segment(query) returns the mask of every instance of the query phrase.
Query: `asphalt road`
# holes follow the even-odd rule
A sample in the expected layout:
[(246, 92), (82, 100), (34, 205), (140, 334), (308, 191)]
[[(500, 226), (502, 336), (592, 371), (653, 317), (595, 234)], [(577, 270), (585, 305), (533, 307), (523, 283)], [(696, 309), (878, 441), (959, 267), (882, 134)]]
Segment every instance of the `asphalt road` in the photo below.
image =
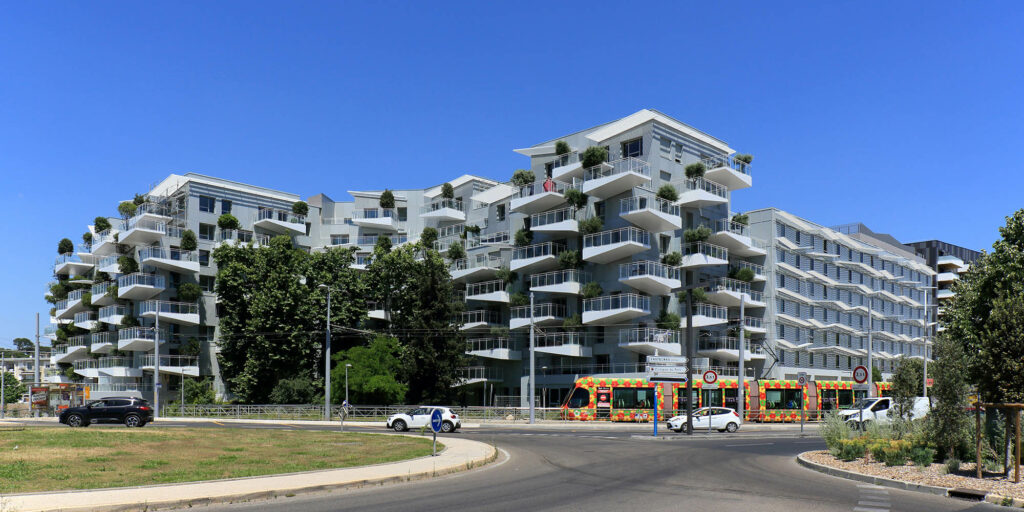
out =
[[(667, 440), (654, 441), (631, 431), (516, 429), (485, 428), (452, 433), (494, 444), (510, 456), (481, 469), (429, 480), (362, 489), (286, 497), (273, 500), (203, 508), (211, 512), (269, 511), (273, 512), (362, 510), (406, 512), (432, 509), (448, 511), (570, 510), (611, 511), (652, 509), (719, 512), (726, 511), (776, 511), (935, 512), (971, 510), (997, 510), (996, 506), (886, 488), (879, 488), (810, 471), (794, 463), (796, 453), (825, 447), (819, 439), (783, 434), (761, 433), (697, 435), (689, 439), (670, 432)], [(325, 429), (334, 427), (276, 426), (261, 424), (187, 424), (165, 423), (160, 428), (192, 427), (225, 428)], [(354, 431), (385, 431), (380, 428), (345, 428)]]

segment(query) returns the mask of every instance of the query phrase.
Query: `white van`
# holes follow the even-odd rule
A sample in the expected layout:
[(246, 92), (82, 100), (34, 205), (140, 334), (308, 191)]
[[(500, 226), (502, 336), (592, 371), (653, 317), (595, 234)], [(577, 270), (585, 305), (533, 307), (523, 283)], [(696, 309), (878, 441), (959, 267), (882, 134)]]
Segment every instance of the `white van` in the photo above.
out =
[[(894, 400), (890, 397), (878, 397), (874, 398), (866, 398), (856, 401), (851, 408), (844, 410), (839, 413), (847, 422), (851, 422), (857, 426), (866, 425), (870, 422), (875, 421), (879, 424), (888, 424), (892, 421), (894, 412)], [(909, 415), (914, 419), (924, 418), (930, 410), (930, 403), (927, 397), (916, 397)]]

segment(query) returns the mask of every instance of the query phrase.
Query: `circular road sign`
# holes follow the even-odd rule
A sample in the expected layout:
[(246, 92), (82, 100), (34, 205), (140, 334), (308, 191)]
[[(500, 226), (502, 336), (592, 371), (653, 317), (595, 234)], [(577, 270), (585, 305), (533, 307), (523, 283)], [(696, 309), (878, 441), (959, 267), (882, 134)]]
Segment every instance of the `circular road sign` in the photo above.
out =
[(865, 383), (868, 378), (868, 371), (866, 366), (860, 365), (853, 370), (853, 378), (856, 383), (861, 384)]
[(797, 380), (798, 384), (798, 386), (803, 387), (806, 383), (806, 376), (804, 375), (799, 375)]
[(716, 372), (712, 370), (708, 370), (703, 373), (702, 377), (705, 384), (713, 384), (717, 382), (718, 376)]
[(442, 430), (443, 422), (443, 418), (441, 409), (433, 409), (431, 414), (430, 425), (434, 433), (440, 432)]

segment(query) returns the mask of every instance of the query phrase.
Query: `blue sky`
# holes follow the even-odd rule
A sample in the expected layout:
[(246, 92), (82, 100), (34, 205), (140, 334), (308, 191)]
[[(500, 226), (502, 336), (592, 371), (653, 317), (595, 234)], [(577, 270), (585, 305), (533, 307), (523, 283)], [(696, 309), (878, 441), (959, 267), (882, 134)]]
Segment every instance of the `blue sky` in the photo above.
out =
[(1004, 216), (1023, 206), (1024, 176), (1017, 151), (1024, 137), (1022, 6), (1019, 2), (807, 2), (721, 2), (626, 5), (620, 2), (551, 3), (252, 2), (6, 3), (0, 25), (0, 188), (9, 221), (0, 224), (0, 263), (8, 272), (0, 299), (0, 345), (34, 333), (34, 313), (49, 310), (43, 297), (60, 237), (77, 240), (95, 215), (115, 215), (115, 205), (173, 172), (194, 171), (298, 193), (305, 197), (321, 192), (343, 199), (345, 190), (434, 185), (464, 171), (504, 180), (527, 161), (510, 150), (649, 108), (657, 108), (754, 155), (754, 187), (734, 194), (734, 211), (775, 206), (826, 225), (857, 221), (906, 241), (936, 238), (979, 249), (990, 247)]

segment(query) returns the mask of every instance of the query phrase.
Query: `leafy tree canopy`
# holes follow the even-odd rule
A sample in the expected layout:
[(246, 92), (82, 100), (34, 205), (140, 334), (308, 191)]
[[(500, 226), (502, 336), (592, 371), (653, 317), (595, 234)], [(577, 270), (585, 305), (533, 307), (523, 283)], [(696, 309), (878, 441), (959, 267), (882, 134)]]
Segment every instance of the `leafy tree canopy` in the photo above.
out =
[(388, 405), (405, 403), (408, 385), (398, 378), (403, 375), (404, 369), (402, 365), (403, 347), (396, 338), (380, 335), (371, 340), (368, 345), (356, 346), (334, 354), (335, 366), (332, 370), (332, 403), (341, 403), (345, 396), (345, 372), (346, 364), (352, 365), (348, 370), (349, 400), (351, 404), (368, 405)]

